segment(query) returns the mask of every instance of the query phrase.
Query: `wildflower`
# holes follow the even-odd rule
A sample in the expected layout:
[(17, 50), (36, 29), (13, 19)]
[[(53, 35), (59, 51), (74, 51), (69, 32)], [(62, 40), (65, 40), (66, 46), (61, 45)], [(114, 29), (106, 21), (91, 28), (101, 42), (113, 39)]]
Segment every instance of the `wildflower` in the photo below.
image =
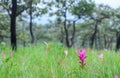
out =
[(94, 53), (94, 49), (92, 49), (92, 53)]
[(98, 54), (98, 58), (102, 59), (103, 57), (103, 53), (99, 53), (101, 54)]
[(78, 53), (80, 46), (77, 46), (76, 51), (76, 53)]
[(68, 50), (65, 50), (64, 53), (67, 57), (68, 54)]
[(79, 58), (82, 69), (86, 63), (85, 61), (86, 59), (86, 49), (82, 50), (79, 50), (77, 54), (79, 55)]
[(48, 51), (46, 49), (45, 54), (46, 55), (48, 55)]
[(119, 78), (118, 75), (115, 75), (114, 78)]
[(12, 57), (13, 56), (13, 52), (11, 51), (10, 50), (9, 56)]
[(120, 56), (120, 48), (118, 52), (119, 54)]
[(2, 51), (1, 56), (4, 60), (5, 56), (4, 51), (3, 53)]

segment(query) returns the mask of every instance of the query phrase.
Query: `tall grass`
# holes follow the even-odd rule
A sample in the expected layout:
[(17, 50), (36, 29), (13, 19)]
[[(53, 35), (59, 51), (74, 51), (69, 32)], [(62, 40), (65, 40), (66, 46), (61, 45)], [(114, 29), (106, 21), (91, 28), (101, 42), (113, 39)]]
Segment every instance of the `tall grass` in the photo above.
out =
[[(12, 56), (11, 58), (9, 54), (10, 52), (10, 48), (6, 47), (2, 48), (1, 53), (1, 54), (4, 53), (6, 57), (2, 57), (2, 55), (0, 55), (0, 77), (3, 78), (114, 78), (115, 73), (116, 74), (120, 76), (120, 58), (119, 54), (111, 51), (111, 52), (103, 50), (99, 51), (95, 50), (97, 51), (92, 52), (92, 50), (87, 49), (87, 55), (86, 64), (84, 68), (82, 69), (80, 65), (78, 56), (75, 51), (76, 51), (75, 48), (68, 49), (66, 47), (56, 43), (52, 43), (49, 45), (50, 49), (47, 49), (47, 47), (45, 44), (41, 44), (34, 46), (31, 45), (31, 46), (23, 48), (24, 47), (19, 47), (17, 51), (12, 53), (14, 54)], [(98, 54), (100, 53), (103, 53), (103, 57), (102, 59), (98, 58)], [(68, 50), (68, 54), (67, 57), (64, 53), (64, 50)], [(47, 51), (48, 53), (45, 52)]]

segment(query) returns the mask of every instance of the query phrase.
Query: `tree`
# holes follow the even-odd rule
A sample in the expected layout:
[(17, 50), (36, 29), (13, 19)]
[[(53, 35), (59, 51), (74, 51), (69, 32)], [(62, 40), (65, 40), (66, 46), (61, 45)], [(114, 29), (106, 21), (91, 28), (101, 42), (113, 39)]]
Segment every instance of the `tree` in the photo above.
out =
[[(17, 16), (21, 14), (24, 10), (28, 9), (30, 7), (23, 5), (25, 4), (21, 5), (17, 4), (19, 5), (16, 4), (19, 3), (21, 4), (21, 1), (14, 0), (10, 1), (7, 1), (1, 0), (0, 5), (6, 10), (10, 17), (10, 25), (11, 39), (11, 44), (12, 50), (16, 50), (17, 49), (17, 45), (16, 34), (16, 20)], [(27, 3), (27, 2), (26, 1), (26, 3)]]
[(31, 42), (33, 45), (34, 41), (34, 37), (32, 29), (32, 5), (33, 1), (31, 0), (30, 3), (30, 28), (31, 40), (32, 38)]
[[(26, 12), (27, 12), (28, 15), (29, 13), (30, 19), (29, 28), (31, 39), (30, 43), (31, 42), (32, 45), (35, 41), (35, 38), (33, 30), (33, 21), (34, 17), (36, 19), (38, 19), (38, 17), (42, 16), (42, 15), (47, 13), (47, 7), (42, 7), (42, 8), (38, 6), (45, 5), (43, 4), (44, 2), (42, 4), (42, 0), (30, 0), (28, 4), (26, 4), (30, 7), (29, 8)], [(44, 1), (45, 0), (43, 0), (43, 1)]]
[[(99, 5), (98, 8), (96, 7), (95, 11), (94, 11), (92, 16), (90, 18), (95, 21), (95, 25), (94, 23), (95, 26), (94, 31), (91, 37), (90, 38), (90, 44), (91, 48), (93, 48), (94, 40), (95, 42), (96, 35), (98, 32), (98, 24), (100, 24), (101, 23), (103, 19), (110, 18), (111, 14), (109, 11), (110, 7), (101, 5)], [(104, 10), (104, 11), (103, 12), (103, 10)]]
[[(59, 23), (63, 23), (63, 27), (61, 27), (61, 41), (62, 43), (64, 38), (65, 40), (66, 46), (70, 48), (71, 47), (74, 45), (75, 34), (76, 30), (75, 25), (77, 20), (81, 18), (83, 16), (85, 16), (92, 13), (90, 12), (92, 11), (94, 6), (93, 2), (90, 2), (86, 0), (81, 0), (76, 2), (75, 0), (56, 0), (56, 3), (58, 4), (55, 5), (57, 10), (55, 13), (57, 15), (58, 19), (57, 19)], [(78, 18), (76, 21), (76, 18), (71, 20), (72, 19), (67, 18), (71, 16), (70, 15), (77, 17)], [(70, 27), (72, 27), (72, 31), (70, 32), (69, 33)]]
[(16, 20), (17, 6), (17, 0), (12, 0), (12, 10), (10, 18), (11, 17), (10, 32), (11, 30), (11, 42), (12, 50), (16, 50), (17, 46), (16, 37)]
[[(95, 5), (94, 6), (94, 2), (86, 0), (82, 0), (77, 3), (75, 2), (70, 9), (71, 13), (75, 16), (77, 20), (74, 20), (73, 23), (73, 34), (71, 40), (72, 44), (74, 39), (75, 33), (76, 29), (75, 31), (75, 26), (76, 22), (80, 19), (81, 19), (83, 18), (81, 17), (86, 18), (86, 16), (90, 16), (91, 15)], [(72, 9), (71, 10), (71, 8), (72, 8)]]

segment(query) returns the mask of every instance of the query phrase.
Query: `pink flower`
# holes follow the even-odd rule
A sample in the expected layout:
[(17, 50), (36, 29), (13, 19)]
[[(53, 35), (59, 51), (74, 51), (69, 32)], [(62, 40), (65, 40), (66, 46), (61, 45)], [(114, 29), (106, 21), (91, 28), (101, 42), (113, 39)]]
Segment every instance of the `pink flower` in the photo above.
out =
[(13, 56), (13, 52), (11, 51), (10, 50), (9, 56), (12, 57)]
[(1, 56), (4, 60), (5, 56), (4, 51), (3, 53), (2, 51)]
[(81, 46), (77, 46), (76, 51), (77, 55), (80, 47)]
[(48, 51), (46, 49), (45, 54), (46, 55), (48, 55)]
[(99, 55), (98, 53), (98, 58), (102, 59), (103, 58), (103, 54), (101, 52)]
[(68, 50), (65, 50), (64, 53), (67, 57), (68, 54)]
[(94, 49), (92, 49), (92, 53), (94, 53)]
[(120, 56), (120, 48), (118, 52), (119, 54)]
[(86, 49), (82, 50), (79, 50), (77, 53), (79, 57), (80, 62), (82, 67), (83, 68), (86, 62), (85, 63), (86, 57)]
[(85, 55), (86, 53), (86, 49), (82, 50), (80, 50), (79, 53), (79, 59), (82, 61), (84, 61), (86, 57)]
[(115, 75), (114, 78), (119, 78), (118, 75)]

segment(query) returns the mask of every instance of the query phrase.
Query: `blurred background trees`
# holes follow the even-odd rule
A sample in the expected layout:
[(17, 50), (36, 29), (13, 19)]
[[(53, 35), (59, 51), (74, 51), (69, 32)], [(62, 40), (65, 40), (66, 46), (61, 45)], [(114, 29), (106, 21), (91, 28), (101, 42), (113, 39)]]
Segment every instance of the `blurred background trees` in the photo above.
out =
[[(119, 8), (115, 9), (107, 5), (99, 4), (95, 4), (95, 2), (91, 0), (40, 0), (0, 0), (0, 42), (4, 42), (8, 45), (12, 45), (11, 46), (14, 51), (19, 45), (27, 46), (29, 44), (35, 44), (41, 42), (59, 42), (65, 45), (69, 48), (77, 45), (81, 45), (81, 47), (88, 47), (98, 49), (109, 49), (118, 50), (120, 47), (120, 10)], [(40, 21), (44, 22), (41, 25)], [(41, 19), (43, 15), (44, 17), (45, 18)], [(50, 20), (44, 20), (48, 18)]]

